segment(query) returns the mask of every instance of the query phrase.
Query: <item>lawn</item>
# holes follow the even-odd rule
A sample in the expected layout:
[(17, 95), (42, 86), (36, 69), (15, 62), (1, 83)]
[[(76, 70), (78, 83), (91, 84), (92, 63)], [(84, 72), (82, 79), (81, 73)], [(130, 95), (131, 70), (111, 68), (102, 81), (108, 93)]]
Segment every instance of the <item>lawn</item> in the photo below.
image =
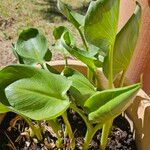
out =
[[(0, 66), (3, 66), (11, 63), (15, 61), (11, 49), (11, 43), (16, 41), (17, 39), (18, 34), (23, 28), (28, 27), (34, 27), (38, 28), (43, 31), (43, 32), (47, 37), (49, 41), (49, 45), (50, 45), (55, 42), (54, 41), (52, 34), (53, 28), (56, 26), (63, 25), (69, 27), (69, 29), (73, 31), (73, 34), (77, 35), (75, 30), (73, 28), (58, 12), (54, 6), (50, 1), (51, 0), (1, 0), (0, 3)], [(75, 0), (77, 1), (71, 0), (65, 0), (66, 3), (71, 5), (76, 8), (81, 6), (87, 2), (89, 0)], [(61, 57), (59, 53), (53, 50), (52, 50), (54, 57), (52, 58), (57, 59), (61, 59)], [(76, 35), (76, 40), (80, 45), (80, 40)]]

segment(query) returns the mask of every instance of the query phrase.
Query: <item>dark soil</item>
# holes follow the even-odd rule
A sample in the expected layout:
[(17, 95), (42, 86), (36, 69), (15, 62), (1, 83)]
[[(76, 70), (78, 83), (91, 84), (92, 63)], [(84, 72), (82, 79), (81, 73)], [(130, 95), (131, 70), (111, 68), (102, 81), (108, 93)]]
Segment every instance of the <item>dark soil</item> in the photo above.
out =
[[(56, 142), (56, 138), (48, 128), (48, 127), (45, 121), (40, 124), (47, 129), (44, 133), (43, 136), (44, 141), (40, 142), (35, 138), (30, 138), (26, 131), (30, 129), (29, 128), (22, 118), (19, 117), (12, 113), (8, 113), (0, 126), (0, 150), (57, 150), (55, 143)], [(114, 120), (114, 121), (112, 130), (108, 140), (108, 142), (106, 150), (136, 150), (136, 147), (135, 142), (133, 138), (133, 134), (131, 133), (130, 126), (128, 122), (124, 117), (120, 116)], [(85, 133), (86, 133), (86, 127), (80, 116), (71, 110), (69, 110), (68, 113), (68, 117), (72, 127), (73, 131), (75, 134), (76, 142), (76, 146), (75, 150), (81, 150)], [(98, 150), (99, 148), (99, 144), (100, 144), (99, 140), (101, 136), (101, 131), (98, 131), (91, 142), (89, 148), (89, 150)], [(64, 145), (62, 149), (65, 150), (69, 150), (68, 146), (69, 144), (69, 139), (64, 137), (63, 141)], [(59, 118), (59, 122), (60, 122), (62, 126), (62, 130), (64, 127), (63, 122), (61, 118)]]

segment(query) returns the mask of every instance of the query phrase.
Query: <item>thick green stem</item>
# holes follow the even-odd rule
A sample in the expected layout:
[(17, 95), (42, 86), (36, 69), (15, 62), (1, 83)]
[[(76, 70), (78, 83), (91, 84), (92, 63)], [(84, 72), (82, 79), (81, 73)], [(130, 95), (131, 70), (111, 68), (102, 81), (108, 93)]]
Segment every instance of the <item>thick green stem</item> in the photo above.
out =
[(101, 141), (100, 150), (105, 150), (107, 144), (108, 136), (110, 132), (112, 125), (113, 120), (110, 120), (104, 124), (103, 127)]
[(67, 116), (67, 115), (66, 111), (62, 116), (65, 124), (67, 128), (67, 132), (70, 140), (71, 149), (74, 150), (75, 148), (75, 142), (74, 133), (73, 132), (70, 124)]
[(61, 129), (60, 125), (58, 124), (56, 120), (49, 120), (47, 121), (49, 126), (51, 127), (53, 131), (56, 135), (57, 137), (57, 141), (56, 142), (57, 148), (62, 148), (62, 138), (60, 132), (59, 132)]
[(84, 139), (83, 150), (88, 150), (89, 145), (95, 133), (94, 133), (92, 129), (89, 130), (88, 128)]
[(88, 129), (89, 127), (89, 129), (93, 128), (92, 124), (90, 123), (87, 117), (88, 116), (85, 116), (84, 112), (75, 105), (76, 104), (71, 103), (70, 107), (81, 116), (81, 117), (85, 123)]
[(43, 138), (42, 136), (40, 127), (38, 125), (34, 125), (30, 119), (26, 117), (22, 116), (24, 119), (29, 125), (35, 135), (40, 142)]
[[(107, 142), (111, 127), (112, 127), (112, 124), (113, 120), (110, 120), (106, 122), (103, 126), (102, 134), (100, 148), (101, 150), (105, 150)], [(113, 47), (114, 46), (110, 47), (109, 56), (109, 73), (108, 77), (109, 81), (109, 89), (112, 89), (113, 87)]]
[(120, 81), (120, 86), (118, 87), (123, 87), (124, 82), (125, 78), (126, 70), (123, 70)]
[(108, 77), (109, 81), (109, 89), (113, 88), (113, 49), (111, 48), (109, 52), (109, 73)]
[(88, 47), (86, 41), (82, 32), (81, 29), (78, 29), (78, 31), (80, 35), (84, 45), (87, 51), (88, 51)]
[(98, 130), (102, 128), (102, 125), (101, 124), (97, 124), (94, 128), (87, 128), (87, 133), (86, 131), (85, 139), (83, 147), (83, 150), (88, 150), (89, 145), (93, 137), (96, 133)]
[(92, 70), (88, 67), (87, 70), (87, 77), (92, 84), (93, 82), (93, 76), (94, 74)]

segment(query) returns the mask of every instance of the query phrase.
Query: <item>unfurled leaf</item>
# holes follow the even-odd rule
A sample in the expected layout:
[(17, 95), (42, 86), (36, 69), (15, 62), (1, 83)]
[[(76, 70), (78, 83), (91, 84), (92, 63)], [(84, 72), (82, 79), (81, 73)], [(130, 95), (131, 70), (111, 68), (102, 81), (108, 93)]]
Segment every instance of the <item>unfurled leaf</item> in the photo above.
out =
[(4, 113), (11, 111), (6, 107), (8, 106), (6, 106), (1, 103), (0, 104), (0, 114), (3, 113)]
[(63, 35), (62, 39), (61, 41), (63, 46), (70, 54), (78, 59), (84, 63), (90, 68), (93, 70), (94, 70), (98, 67), (101, 67), (102, 65), (102, 64), (101, 60), (99, 60), (95, 57), (93, 56), (93, 52), (81, 50), (74, 46), (71, 46), (68, 39), (69, 39), (69, 33), (67, 32), (66, 31)]
[(52, 119), (59, 116), (60, 115), (68, 108), (70, 103), (68, 97), (66, 96), (66, 92), (67, 92), (71, 85), (71, 81), (67, 80), (64, 76), (54, 74), (44, 70), (37, 69), (33, 67), (23, 66), (12, 66), (12, 70), (18, 70), (16, 71), (23, 69), (30, 74), (30, 77), (25, 76), (21, 79), (12, 83), (5, 88), (5, 94), (8, 100), (11, 109), (16, 112), (23, 115), (35, 120), (50, 119)]
[(94, 123), (102, 123), (102, 124), (106, 122), (110, 119), (113, 119), (127, 109), (132, 102), (141, 86), (139, 85), (141, 84), (136, 84), (134, 85), (125, 87), (101, 91), (102, 92), (97, 92), (96, 94), (91, 97), (86, 101), (84, 106), (86, 107), (89, 114), (88, 116), (90, 121), (91, 121)]
[[(113, 72), (114, 76), (118, 73), (122, 71), (123, 70), (127, 70), (128, 67), (132, 57), (137, 41), (139, 33), (139, 29), (141, 20), (141, 8), (138, 2), (134, 13), (125, 25), (118, 34), (117, 34), (115, 43), (114, 47), (113, 56)], [(106, 58), (104, 62), (104, 71), (107, 77), (108, 75), (108, 59)]]
[(19, 36), (19, 37), (16, 44), (16, 50), (17, 54), (21, 57), (23, 57), (23, 60), (26, 59), (28, 63), (31, 59), (31, 63), (40, 63), (44, 61), (45, 54), (46, 54), (48, 50), (48, 46), (47, 41), (43, 34), (38, 31), (38, 30), (34, 28), (31, 28), (23, 30)]
[(114, 43), (117, 31), (118, 18), (119, 14), (119, 6), (120, 0), (98, 0), (96, 1), (92, 1), (87, 12), (85, 19), (84, 31), (86, 39), (88, 42), (100, 48), (106, 54), (110, 45), (112, 46)]
[(78, 29), (80, 29), (78, 28), (84, 24), (84, 18), (85, 20), (84, 16), (74, 11), (73, 11), (65, 4), (60, 0), (58, 0), (58, 8), (63, 15)]
[(68, 79), (72, 81), (72, 85), (69, 91), (70, 91), (71, 95), (74, 97), (75, 101), (78, 104), (76, 105), (84, 106), (84, 102), (91, 96), (96, 93), (96, 89), (89, 81), (84, 75), (77, 71), (70, 68), (66, 67), (63, 72), (63, 73), (67, 78), (68, 76)]

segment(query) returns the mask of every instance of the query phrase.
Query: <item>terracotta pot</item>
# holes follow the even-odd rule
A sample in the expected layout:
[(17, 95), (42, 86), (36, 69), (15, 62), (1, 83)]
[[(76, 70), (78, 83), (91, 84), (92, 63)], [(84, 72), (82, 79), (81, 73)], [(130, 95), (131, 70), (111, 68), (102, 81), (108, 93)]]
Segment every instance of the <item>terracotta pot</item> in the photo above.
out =
[[(129, 78), (131, 82), (137, 82), (139, 79), (141, 74), (143, 74), (143, 89), (148, 93), (146, 94), (150, 94), (150, 54), (150, 0), (138, 0), (142, 7), (142, 19), (140, 33), (138, 41), (135, 52), (133, 58), (133, 59), (128, 70), (127, 74), (128, 80)], [(133, 12), (135, 7), (135, 1), (131, 0), (121, 0), (120, 17), (119, 29), (122, 27), (129, 18)]]
[[(127, 118), (129, 121), (132, 129), (133, 129), (135, 137), (138, 150), (150, 150), (150, 143), (149, 145), (150, 139), (150, 132), (149, 128), (150, 122), (150, 99), (143, 90), (140, 90), (138, 93), (136, 98), (135, 99), (133, 104), (126, 110), (126, 114)], [(85, 75), (87, 74), (87, 70), (86, 66), (82, 63), (78, 61), (73, 60), (69, 60), (68, 65), (81, 72)], [(59, 71), (62, 71), (64, 67), (65, 63), (64, 61), (60, 60), (58, 61), (54, 61), (50, 62), (50, 66), (51, 65), (56, 69)], [(0, 124), (3, 119), (4, 115), (0, 115)]]

